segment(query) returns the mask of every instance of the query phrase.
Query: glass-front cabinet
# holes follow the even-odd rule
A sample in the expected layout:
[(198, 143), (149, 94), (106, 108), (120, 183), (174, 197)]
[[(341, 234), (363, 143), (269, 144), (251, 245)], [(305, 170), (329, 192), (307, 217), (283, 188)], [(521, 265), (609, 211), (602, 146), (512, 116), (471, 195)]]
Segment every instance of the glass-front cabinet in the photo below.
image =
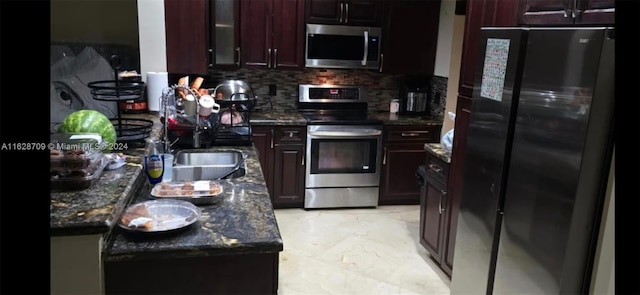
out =
[(210, 60), (209, 68), (239, 67), (240, 62), (239, 23), (239, 1), (229, 0), (213, 0), (210, 9), (211, 10), (210, 17), (210, 47), (209, 51), (211, 55)]

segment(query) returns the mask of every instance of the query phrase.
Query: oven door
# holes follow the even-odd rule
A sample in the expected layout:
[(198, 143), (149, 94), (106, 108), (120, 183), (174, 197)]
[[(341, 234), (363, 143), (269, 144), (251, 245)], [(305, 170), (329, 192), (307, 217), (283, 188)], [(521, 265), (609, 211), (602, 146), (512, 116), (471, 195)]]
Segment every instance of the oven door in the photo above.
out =
[(354, 187), (379, 187), (380, 175), (380, 161), (382, 134), (382, 126), (355, 125), (351, 126), (341, 125), (310, 125), (307, 127), (306, 182), (306, 188), (331, 188)]

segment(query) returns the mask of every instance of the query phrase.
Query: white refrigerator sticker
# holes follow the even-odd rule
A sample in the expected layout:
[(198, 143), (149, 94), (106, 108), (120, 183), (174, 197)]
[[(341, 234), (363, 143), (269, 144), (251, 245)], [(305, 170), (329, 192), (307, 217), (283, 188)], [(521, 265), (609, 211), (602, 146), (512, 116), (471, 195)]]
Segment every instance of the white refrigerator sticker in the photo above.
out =
[(487, 42), (481, 86), (481, 97), (498, 101), (502, 101), (502, 97), (509, 49), (510, 39), (500, 39), (488, 38)]

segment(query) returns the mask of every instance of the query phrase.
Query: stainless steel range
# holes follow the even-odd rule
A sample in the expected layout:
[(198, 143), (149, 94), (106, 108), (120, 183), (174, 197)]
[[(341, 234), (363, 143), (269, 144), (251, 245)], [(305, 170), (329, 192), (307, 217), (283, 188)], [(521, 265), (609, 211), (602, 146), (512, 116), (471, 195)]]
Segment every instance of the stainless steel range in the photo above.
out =
[(376, 207), (378, 203), (381, 157), (382, 121), (368, 117), (366, 88), (359, 86), (313, 85), (299, 85), (299, 94), (298, 109), (307, 121), (306, 170), (305, 208), (336, 208), (359, 207)]

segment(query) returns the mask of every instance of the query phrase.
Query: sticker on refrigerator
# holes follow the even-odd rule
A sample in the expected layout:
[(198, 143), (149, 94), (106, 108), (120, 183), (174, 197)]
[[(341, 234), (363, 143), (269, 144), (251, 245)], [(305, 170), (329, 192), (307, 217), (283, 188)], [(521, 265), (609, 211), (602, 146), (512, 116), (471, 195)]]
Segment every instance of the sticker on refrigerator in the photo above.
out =
[(502, 101), (502, 97), (507, 64), (510, 40), (508, 39), (500, 39), (488, 38), (487, 42), (481, 85), (481, 97), (498, 101)]

